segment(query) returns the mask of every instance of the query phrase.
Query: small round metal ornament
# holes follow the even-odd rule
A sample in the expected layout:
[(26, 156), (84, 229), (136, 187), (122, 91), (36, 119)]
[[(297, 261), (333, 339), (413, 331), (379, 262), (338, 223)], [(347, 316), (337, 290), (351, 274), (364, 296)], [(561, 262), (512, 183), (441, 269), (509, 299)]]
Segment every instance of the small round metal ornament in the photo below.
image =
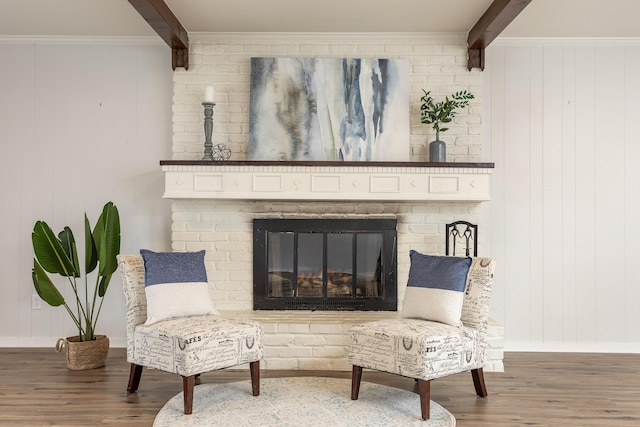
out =
[(230, 149), (225, 145), (223, 144), (218, 144), (213, 146), (212, 151), (213, 160), (221, 161), (225, 161), (230, 159), (231, 153)]

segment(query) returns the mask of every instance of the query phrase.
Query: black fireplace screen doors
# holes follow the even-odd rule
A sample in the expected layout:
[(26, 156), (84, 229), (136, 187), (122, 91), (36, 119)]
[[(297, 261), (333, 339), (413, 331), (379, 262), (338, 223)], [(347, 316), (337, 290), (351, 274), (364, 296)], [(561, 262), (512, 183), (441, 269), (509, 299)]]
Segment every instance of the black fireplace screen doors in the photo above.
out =
[(397, 221), (393, 219), (255, 219), (254, 224), (254, 310), (397, 310), (396, 266), (397, 262), (396, 244), (397, 236)]

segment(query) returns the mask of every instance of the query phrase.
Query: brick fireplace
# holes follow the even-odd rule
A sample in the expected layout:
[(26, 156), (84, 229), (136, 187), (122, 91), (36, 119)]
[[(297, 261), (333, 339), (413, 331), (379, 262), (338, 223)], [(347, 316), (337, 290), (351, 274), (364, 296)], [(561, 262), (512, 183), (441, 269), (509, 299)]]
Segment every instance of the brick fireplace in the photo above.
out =
[[(444, 254), (444, 227), (447, 222), (463, 219), (476, 223), (480, 221), (479, 204), (489, 199), (489, 180), (493, 164), (449, 164), (445, 166), (425, 163), (353, 165), (314, 165), (240, 161), (236, 162), (162, 161), (165, 174), (165, 198), (172, 199), (172, 250), (183, 251), (207, 250), (206, 261), (211, 290), (216, 308), (225, 314), (254, 318), (264, 323), (266, 335), (266, 357), (264, 363), (265, 369), (307, 369), (350, 370), (346, 357), (347, 333), (352, 325), (365, 321), (398, 316), (396, 312), (372, 311), (253, 311), (253, 219), (293, 219), (362, 218), (391, 219), (397, 221), (397, 302), (400, 311), (408, 276), (410, 248), (434, 254)], [(491, 333), (495, 335), (496, 351), (489, 351), (489, 370), (502, 370), (501, 332), (496, 324)]]
[[(345, 357), (346, 334), (352, 324), (398, 313), (365, 312), (253, 311), (252, 242), (252, 221), (256, 218), (335, 218), (352, 217), (396, 219), (398, 223), (398, 310), (401, 306), (409, 268), (408, 251), (413, 248), (429, 253), (444, 254), (444, 224), (461, 218), (480, 225), (480, 254), (482, 250), (481, 202), (489, 199), (489, 175), (492, 169), (472, 164), (481, 158), (483, 73), (467, 69), (467, 45), (465, 35), (302, 34), (256, 35), (202, 35), (191, 38), (189, 71), (177, 69), (174, 74), (172, 161), (161, 162), (166, 180), (165, 197), (173, 200), (172, 244), (175, 251), (207, 249), (207, 268), (216, 306), (224, 312), (257, 318), (263, 322), (267, 335), (267, 356), (263, 365), (268, 369), (333, 369), (350, 370)], [(345, 166), (302, 164), (296, 166), (247, 162), (250, 89), (250, 58), (258, 56), (383, 57), (408, 59), (411, 91), (409, 157), (411, 163), (399, 166), (374, 164)], [(447, 136), (447, 165), (420, 163), (428, 159), (427, 143), (435, 136), (430, 127), (420, 124), (420, 88), (431, 89), (435, 95), (443, 97), (455, 90), (467, 89), (476, 95), (476, 101), (451, 123)], [(235, 161), (222, 164), (201, 162), (203, 133), (202, 97), (207, 85), (216, 86), (213, 143), (227, 145)], [(501, 333), (494, 325), (496, 350), (490, 350), (488, 370), (502, 370)]]

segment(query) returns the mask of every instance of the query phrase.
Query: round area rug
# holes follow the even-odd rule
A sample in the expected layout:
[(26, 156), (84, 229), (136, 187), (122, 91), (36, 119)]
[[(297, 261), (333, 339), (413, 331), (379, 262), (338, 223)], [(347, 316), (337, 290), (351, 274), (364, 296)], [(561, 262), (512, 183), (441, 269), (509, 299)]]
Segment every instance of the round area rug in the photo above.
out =
[(286, 378), (270, 378), (261, 380), (261, 395), (252, 397), (250, 381), (221, 384), (204, 384), (196, 386), (194, 391), (193, 414), (183, 415), (183, 394), (179, 393), (167, 402), (156, 417), (153, 427), (214, 426), (310, 426), (326, 427), (351, 426), (403, 426), (442, 427), (455, 426), (456, 422), (452, 414), (435, 402), (430, 402), (431, 418), (424, 422), (420, 415), (420, 399), (417, 393), (365, 382), (361, 383), (359, 399), (355, 401), (350, 400), (351, 380), (320, 377), (290, 377)]

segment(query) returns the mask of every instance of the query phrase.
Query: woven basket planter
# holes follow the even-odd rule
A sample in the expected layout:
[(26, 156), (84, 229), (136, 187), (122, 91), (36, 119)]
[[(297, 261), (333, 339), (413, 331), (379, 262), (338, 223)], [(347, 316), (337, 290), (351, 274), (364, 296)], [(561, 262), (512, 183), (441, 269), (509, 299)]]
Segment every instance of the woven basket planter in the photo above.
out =
[(109, 340), (107, 336), (103, 335), (95, 335), (95, 340), (91, 341), (79, 341), (78, 336), (67, 337), (66, 339), (60, 338), (56, 344), (56, 351), (60, 352), (65, 348), (67, 363), (67, 367), (72, 370), (84, 370), (93, 369), (105, 366), (109, 348)]

